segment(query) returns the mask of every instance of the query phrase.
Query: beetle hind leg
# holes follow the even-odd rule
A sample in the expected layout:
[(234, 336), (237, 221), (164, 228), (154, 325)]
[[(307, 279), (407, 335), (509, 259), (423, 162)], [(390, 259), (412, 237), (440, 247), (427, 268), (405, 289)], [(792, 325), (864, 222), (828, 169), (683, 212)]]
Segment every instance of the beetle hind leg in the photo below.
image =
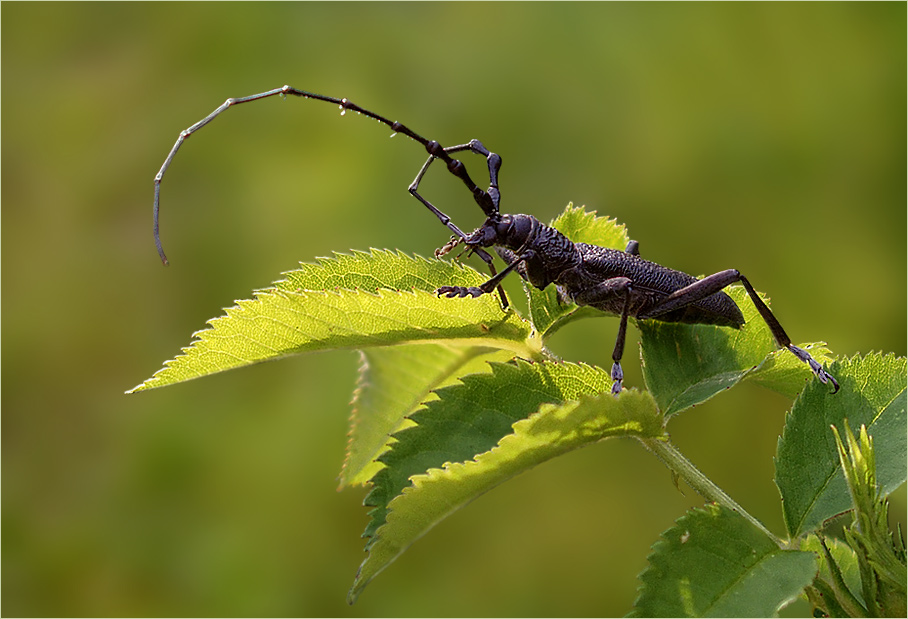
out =
[(807, 363), (812, 371), (823, 384), (832, 384), (834, 394), (839, 390), (839, 383), (808, 352), (792, 344), (791, 340), (777, 319), (746, 278), (738, 270), (730, 269), (706, 277), (672, 293), (646, 314), (637, 317), (642, 318), (658, 318), (663, 314), (699, 301), (735, 282), (741, 283), (772, 334), (778, 346), (787, 349), (803, 362)]

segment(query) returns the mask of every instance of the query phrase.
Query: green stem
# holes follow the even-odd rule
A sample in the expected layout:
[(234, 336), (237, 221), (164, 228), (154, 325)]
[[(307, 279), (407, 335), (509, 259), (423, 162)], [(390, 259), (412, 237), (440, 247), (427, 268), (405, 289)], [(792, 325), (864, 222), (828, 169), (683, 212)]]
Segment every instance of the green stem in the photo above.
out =
[(728, 508), (738, 513), (748, 521), (759, 529), (781, 548), (785, 548), (787, 544), (767, 529), (762, 523), (747, 512), (720, 488), (700, 471), (665, 438), (643, 438), (637, 438), (666, 465), (673, 474), (682, 479), (699, 494), (706, 499)]

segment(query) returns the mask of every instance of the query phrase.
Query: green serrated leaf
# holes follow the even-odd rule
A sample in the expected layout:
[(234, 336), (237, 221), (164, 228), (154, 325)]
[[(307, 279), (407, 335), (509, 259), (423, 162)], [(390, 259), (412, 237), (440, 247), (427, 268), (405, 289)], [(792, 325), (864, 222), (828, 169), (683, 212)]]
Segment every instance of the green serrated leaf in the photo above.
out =
[(829, 370), (839, 381), (841, 390), (833, 396), (828, 387), (816, 381), (810, 382), (795, 402), (779, 441), (775, 459), (776, 483), (783, 498), (783, 512), (789, 533), (793, 538), (814, 530), (826, 520), (851, 508), (851, 499), (841, 469), (831, 425), (841, 428), (846, 418), (850, 427), (859, 428), (863, 423), (874, 440), (877, 468), (877, 478), (885, 496), (906, 480), (906, 358), (873, 353), (864, 357), (856, 356), (833, 364)]
[(530, 325), (512, 312), (503, 312), (491, 294), (475, 299), (438, 298), (432, 291), (444, 284), (475, 285), (485, 279), (480, 273), (446, 262), (432, 262), (391, 252), (375, 252), (371, 255), (359, 254), (347, 258), (357, 261), (361, 278), (368, 267), (387, 281), (386, 287), (403, 281), (420, 282), (419, 288), (407, 292), (380, 288), (374, 291), (339, 289), (330, 291), (310, 290), (304, 287), (321, 278), (323, 286), (334, 277), (325, 265), (336, 266), (339, 259), (322, 259), (322, 273), (317, 265), (308, 265), (298, 277), (292, 273), (274, 288), (256, 292), (255, 299), (240, 301), (223, 316), (210, 321), (211, 328), (195, 333), (197, 339), (151, 378), (132, 390), (137, 391), (163, 386), (255, 363), (306, 352), (453, 340), (459, 345), (475, 345), (507, 349), (532, 359), (539, 354), (539, 342), (530, 338)]
[(370, 581), (396, 558), (411, 544), (444, 518), (484, 493), (510, 478), (554, 457), (605, 438), (617, 436), (633, 436), (656, 437), (662, 434), (662, 419), (650, 395), (644, 392), (629, 391), (616, 398), (607, 392), (596, 396), (582, 395), (580, 399), (560, 404), (542, 404), (538, 413), (513, 424), (513, 432), (502, 438), (495, 447), (466, 462), (445, 462), (441, 468), (431, 468), (427, 473), (411, 477), (412, 484), (390, 503), (386, 523), (380, 528), (350, 592), (349, 599), (352, 603)]
[(762, 617), (775, 616), (779, 609), (794, 600), (813, 579), (817, 571), (816, 555), (811, 552), (781, 549), (761, 531), (735, 512), (716, 505), (709, 505), (704, 508), (690, 511), (661, 536), (648, 560), (650, 565), (639, 575), (642, 585), (631, 616), (666, 617)]
[(488, 361), (506, 362), (514, 354), (510, 351), (476, 346), (457, 346), (453, 344), (416, 344), (363, 350), (359, 382), (354, 396), (347, 453), (340, 477), (341, 486), (366, 483), (384, 466), (376, 459), (387, 450), (393, 432), (403, 429), (410, 422), (405, 417), (415, 411), (428, 398), (434, 398), (433, 390), (453, 384), (466, 374), (490, 371)]
[(492, 448), (502, 437), (511, 432), (511, 425), (537, 411), (541, 403), (559, 403), (577, 398), (584, 394), (595, 394), (608, 391), (612, 385), (608, 373), (600, 368), (568, 363), (529, 363), (518, 360), (509, 364), (492, 363), (491, 374), (474, 374), (463, 377), (462, 382), (436, 391), (439, 399), (427, 402), (424, 408), (411, 416), (416, 425), (395, 434), (392, 448), (378, 459), (386, 466), (372, 478), (373, 488), (364, 503), (374, 508), (370, 513), (371, 520), (363, 536), (371, 537), (385, 521), (388, 504), (410, 484), (410, 477), (441, 466), (446, 462), (462, 462)]

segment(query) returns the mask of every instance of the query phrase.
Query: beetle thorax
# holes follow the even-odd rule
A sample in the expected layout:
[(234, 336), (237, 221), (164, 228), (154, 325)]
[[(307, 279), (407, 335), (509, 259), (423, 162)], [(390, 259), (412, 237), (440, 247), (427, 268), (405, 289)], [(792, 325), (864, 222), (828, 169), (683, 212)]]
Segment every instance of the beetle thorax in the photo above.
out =
[(488, 218), (481, 227), (475, 230), (467, 239), (467, 244), (488, 247), (495, 245), (502, 246), (513, 250), (517, 250), (527, 245), (536, 232), (538, 221), (531, 216), (518, 214), (514, 215), (506, 214)]

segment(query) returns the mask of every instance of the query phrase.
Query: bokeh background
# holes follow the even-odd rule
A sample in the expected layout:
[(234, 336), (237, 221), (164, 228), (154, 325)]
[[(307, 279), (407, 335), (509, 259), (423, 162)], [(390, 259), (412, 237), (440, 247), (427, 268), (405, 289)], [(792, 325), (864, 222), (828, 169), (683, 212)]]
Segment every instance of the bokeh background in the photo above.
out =
[[(610, 441), (549, 462), (488, 494), (437, 527), (376, 580), (352, 609), (344, 598), (363, 553), (364, 489), (336, 490), (358, 357), (352, 352), (296, 357), (132, 397), (122, 393), (152, 374), (223, 308), (303, 261), (347, 249), (394, 248), (429, 256), (449, 235), (405, 191), (425, 157), (420, 147), (365, 119), (310, 101), (273, 99), (232, 109), (185, 144), (163, 184), (162, 236), (173, 266), (161, 268), (151, 238), (152, 180), (178, 133), (226, 100), (287, 84), (353, 100), (448, 145), (477, 137), (503, 156), (502, 208), (550, 219), (572, 201), (624, 221), (646, 257), (698, 275), (735, 266), (771, 296), (780, 319), (796, 342), (825, 340), (841, 356), (882, 350), (906, 354), (906, 7), (904, 3), (636, 4), (244, 4), (105, 4), (3, 3), (2, 8), (2, 610), (4, 615), (391, 615), (613, 615), (628, 612), (651, 544), (699, 497), (677, 491), (663, 466), (631, 441)], [(701, 469), (774, 531), (783, 530), (771, 459), (789, 402), (752, 385), (743, 385), (680, 417), (669, 426), (675, 441)], [(563, 357), (608, 366), (617, 321), (597, 319), (562, 330), (551, 344)], [(434, 170), (422, 187), (465, 230), (481, 223), (481, 214), (456, 181)], [(636, 339), (628, 344), (627, 384), (641, 386)], [(895, 520), (905, 521), (904, 487), (893, 499)], [(484, 162), (467, 159), (477, 178)]]

